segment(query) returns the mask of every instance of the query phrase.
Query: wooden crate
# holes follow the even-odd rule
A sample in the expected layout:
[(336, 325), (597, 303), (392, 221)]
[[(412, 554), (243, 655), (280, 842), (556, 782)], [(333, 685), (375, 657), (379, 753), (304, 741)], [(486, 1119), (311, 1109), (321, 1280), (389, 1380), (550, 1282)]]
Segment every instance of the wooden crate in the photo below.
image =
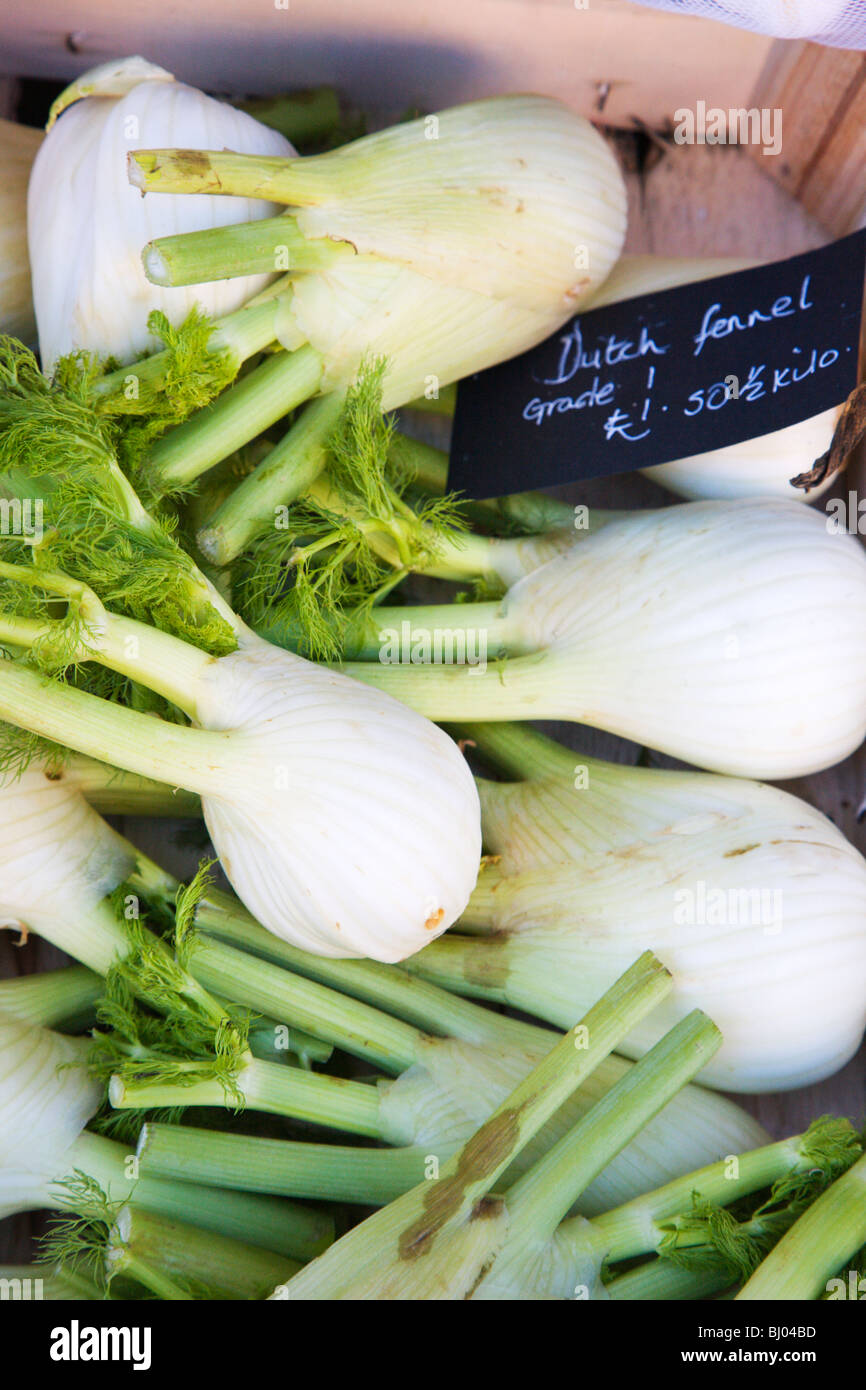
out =
[[(62, 8), (38, 2), (28, 7), (5, 6), (0, 13), (0, 115), (13, 113), (18, 76), (66, 79), (110, 56), (137, 51), (196, 85), (228, 94), (259, 94), (330, 82), (359, 105), (396, 115), (409, 106), (432, 109), (494, 93), (533, 90), (555, 95), (614, 132), (625, 163), (630, 208), (627, 250), (687, 255), (738, 254), (773, 259), (816, 247), (864, 222), (866, 201), (860, 174), (866, 154), (866, 56), (769, 39), (716, 23), (648, 10), (621, 0), (592, 0), (587, 10), (570, 0), (366, 0), (212, 0), (204, 9), (197, 0), (128, 0), (122, 7), (105, 0), (73, 0)], [(678, 107), (694, 108), (701, 99), (709, 107), (779, 106), (783, 114), (783, 150), (776, 159), (750, 147), (678, 145), (667, 139)], [(777, 1135), (796, 1131), (821, 1112), (836, 1111), (861, 1120), (866, 1110), (866, 1049), (832, 1079), (796, 1092), (741, 1100)], [(866, 759), (862, 750), (840, 766), (790, 786), (824, 811), (866, 853), (866, 827), (856, 817), (866, 786)], [(638, 475), (597, 481), (580, 491), (588, 502), (611, 507), (657, 505), (670, 499)], [(33, 939), (20, 951), (6, 932), (0, 935), (0, 976), (57, 963), (57, 953)], [(181, 873), (192, 863), (171, 844), (169, 827), (129, 821), (127, 832)], [(559, 734), (589, 753), (627, 759), (634, 752), (611, 736), (560, 726)], [(0, 1259), (25, 1258), (32, 1219), (0, 1224)], [(859, 457), (836, 489), (863, 488), (866, 472)]]

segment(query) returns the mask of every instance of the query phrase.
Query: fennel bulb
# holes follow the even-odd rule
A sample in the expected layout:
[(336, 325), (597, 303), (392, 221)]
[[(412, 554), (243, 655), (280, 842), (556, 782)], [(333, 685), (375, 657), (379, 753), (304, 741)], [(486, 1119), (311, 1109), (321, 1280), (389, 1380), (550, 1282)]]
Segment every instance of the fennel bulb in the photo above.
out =
[[(73, 601), (83, 622), (69, 659), (97, 662), (141, 682), (177, 705), (198, 727), (180, 727), (42, 679), (14, 662), (3, 662), (0, 701), (5, 719), (97, 757), (201, 794), (205, 820), (224, 869), (240, 897), (264, 926), (303, 947), (327, 955), (401, 959), (446, 929), (462, 912), (475, 881), (481, 852), (477, 791), (462, 754), (445, 734), (400, 703), (264, 642), (238, 623), (238, 649), (215, 658), (167, 634), (109, 613), (91, 590), (64, 577), (3, 564), (1, 575), (11, 583), (38, 584)], [(39, 631), (48, 639), (59, 629), (8, 614), (0, 623), (4, 640), (33, 645)]]
[[(130, 177), (141, 189), (169, 192), (265, 192), (290, 210), (252, 233), (245, 227), (156, 241), (144, 252), (147, 271), (162, 284), (187, 284), (202, 273), (233, 275), (273, 265), (275, 247), (284, 246), (293, 292), (281, 300), (282, 317), (275, 334), (288, 352), (256, 369), (244, 383), (156, 444), (149, 458), (149, 478), (154, 489), (188, 483), (306, 399), (322, 394), (229, 499), (219, 520), (238, 547), (273, 522), (273, 507), (297, 497), (323, 467), (326, 442), (343, 397), (367, 356), (386, 358), (382, 408), (389, 409), (526, 349), (553, 332), (610, 270), (623, 244), (626, 199), (622, 177), (610, 150), (590, 124), (552, 99), (514, 96), (477, 102), (374, 134), (324, 155), (294, 160), (252, 159), (210, 151), (139, 151), (130, 159)], [(223, 552), (218, 537), (206, 541), (210, 559)], [(307, 264), (316, 253), (322, 265)]]
[(35, 344), (36, 335), (27, 244), (27, 224), (26, 219), (27, 187), (32, 164), (42, 140), (40, 132), (10, 121), (0, 120), (0, 332), (9, 334)]
[(43, 367), (49, 373), (60, 356), (79, 349), (126, 363), (155, 346), (146, 323), (151, 310), (162, 310), (176, 326), (197, 303), (212, 317), (230, 313), (268, 282), (262, 275), (208, 284), (194, 290), (157, 288), (146, 279), (140, 261), (141, 249), (152, 237), (259, 218), (273, 210), (268, 203), (251, 197), (230, 205), (215, 198), (143, 199), (129, 185), (125, 169), (128, 152), (142, 144), (165, 143), (240, 148), (251, 154), (291, 156), (293, 148), (281, 135), (234, 108), (177, 81), (170, 73), (138, 57), (107, 62), (80, 76), (54, 103), (46, 136), (34, 163), (28, 198), (29, 245), (37, 326)]
[(134, 1192), (136, 1202), (151, 1211), (194, 1221), (198, 1226), (306, 1259), (324, 1248), (332, 1238), (333, 1224), (328, 1217), (291, 1203), (157, 1179), (138, 1179), (125, 1146), (85, 1129), (99, 1108), (104, 1087), (89, 1074), (87, 1063), (90, 1040), (71, 1038), (0, 1015), (0, 1218), (23, 1211), (70, 1206), (80, 1211), (92, 1210), (94, 1183), (110, 1203), (126, 1201)]
[(239, 1053), (245, 1044), (245, 1033), (173, 957), (163, 941), (144, 924), (138, 896), (128, 889), (122, 904), (113, 896), (128, 883), (137, 863), (136, 851), (89, 805), (76, 783), (75, 776), (32, 764), (0, 787), (0, 925), (26, 933), (31, 929), (86, 966), (90, 981), (56, 972), (56, 980), (41, 976), (22, 982), (12, 1011), (35, 1022), (49, 1023), (77, 1013), (104, 994), (102, 978), (115, 968), (122, 976), (126, 988), (199, 1042), (221, 1035), (227, 1056), (230, 1044)]
[(866, 861), (821, 813), (788, 793), (760, 784), (696, 773), (620, 767), (585, 758), (528, 731), (470, 725), (469, 737), (510, 771), (530, 771), (530, 780), (513, 783), (480, 782), (484, 843), (497, 861), (484, 868), (461, 925), (490, 935), (464, 938), (453, 933), (409, 964), (428, 978), (486, 998), (505, 1001), (554, 1023), (594, 994), (648, 943), (673, 973), (674, 991), (654, 1016), (621, 1045), (625, 1054), (639, 1057), (671, 1022), (697, 1006), (710, 1013), (722, 1031), (725, 1043), (700, 1079), (723, 1089), (752, 1092), (807, 1085), (833, 1073), (855, 1053), (866, 1025)]
[[(791, 485), (791, 478), (808, 470), (829, 448), (843, 403), (788, 427), (729, 446), (641, 470), (647, 477), (687, 499), (782, 496), (801, 501), (813, 501), (831, 485), (832, 473), (808, 491)], [(600, 288), (593, 293), (587, 309), (749, 268), (759, 262), (738, 258), (669, 258), (644, 255), (622, 257)]]
[(76, 1142), (99, 1106), (103, 1088), (87, 1071), (88, 1040), (71, 1038), (2, 1015), (0, 1025), (0, 1218), (55, 1203), (47, 1201), (50, 1182), (73, 1171)]
[(830, 534), (823, 516), (785, 500), (687, 503), (611, 522), (515, 584), (501, 602), (376, 609), (356, 648), (380, 659), (348, 663), (342, 669), (436, 719), (568, 719), (597, 726), (715, 771), (764, 778), (792, 777), (833, 765), (859, 746), (866, 730), (866, 556), (854, 537)]
[(102, 976), (131, 950), (131, 940), (109, 898), (115, 889), (127, 880), (136, 862), (130, 846), (91, 808), (69, 777), (57, 776), (33, 765), (0, 789), (0, 926), (33, 930)]
[[(551, 333), (607, 274), (621, 249), (625, 223), (625, 189), (612, 153), (591, 124), (555, 100), (533, 96), (511, 96), (472, 103), (383, 130), (323, 155), (292, 159), (234, 155), (206, 147), (201, 151), (139, 150), (130, 156), (130, 180), (144, 191), (249, 195), (254, 189), (293, 209), (272, 223), (270, 245), (251, 256), (256, 269), (273, 262), (273, 245), (299, 234), (304, 241), (336, 244), (338, 252), (321, 274), (303, 274), (296, 283), (281, 336), (292, 349), (308, 341), (325, 360), (322, 389), (349, 384), (366, 352), (390, 358), (383, 408), (389, 409), (422, 393), (430, 373), (442, 384), (516, 352)], [(243, 272), (250, 233), (241, 227), (237, 252), (231, 230), (148, 248), (144, 263), (152, 274), (171, 279), (171, 260), (186, 248), (185, 270), (197, 273), (203, 247), (226, 247), (223, 274)], [(497, 342), (490, 329), (506, 335)]]

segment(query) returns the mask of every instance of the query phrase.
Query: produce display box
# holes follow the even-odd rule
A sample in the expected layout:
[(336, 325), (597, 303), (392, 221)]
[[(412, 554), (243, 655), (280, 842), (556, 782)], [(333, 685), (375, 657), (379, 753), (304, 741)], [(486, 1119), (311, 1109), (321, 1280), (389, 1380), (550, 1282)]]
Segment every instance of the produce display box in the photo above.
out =
[[(709, 20), (659, 12), (619, 0), (440, 0), (434, 5), (413, 0), (212, 0), (205, 8), (191, 0), (132, 0), (121, 7), (104, 0), (76, 0), (62, 4), (0, 7), (0, 116), (16, 117), (24, 79), (66, 80), (111, 56), (137, 52), (212, 93), (253, 96), (328, 82), (355, 105), (388, 117), (413, 107), (426, 111), (496, 93), (533, 91), (559, 97), (607, 130), (622, 159), (629, 195), (627, 251), (675, 255), (740, 255), (772, 260), (810, 250), (865, 224), (866, 202), (862, 173), (866, 157), (866, 55), (756, 34)], [(817, 1115), (832, 1111), (859, 1119), (866, 1111), (866, 1050), (862, 1050), (838, 1075), (818, 1085), (778, 1095), (737, 1098), (776, 1136), (796, 1132)], [(782, 150), (777, 156), (748, 145), (677, 144), (671, 134), (678, 108), (694, 109), (699, 101), (707, 107), (779, 109), (783, 117)], [(826, 813), (861, 851), (866, 853), (866, 827), (859, 814), (866, 790), (866, 759), (862, 748), (839, 767), (785, 785)], [(596, 480), (571, 492), (574, 499), (613, 508), (664, 504), (671, 497), (639, 474)], [(157, 847), (168, 868), (187, 870), (198, 855), (177, 848), (170, 825), (135, 820), (127, 829), (145, 850)], [(11, 932), (0, 933), (0, 977), (58, 963), (53, 948), (32, 940), (20, 951)], [(636, 749), (606, 734), (557, 725), (557, 735), (588, 754), (633, 761)], [(32, 1221), (26, 1217), (0, 1225), (0, 1260), (23, 1259)], [(863, 492), (866, 468), (859, 453), (825, 498)]]

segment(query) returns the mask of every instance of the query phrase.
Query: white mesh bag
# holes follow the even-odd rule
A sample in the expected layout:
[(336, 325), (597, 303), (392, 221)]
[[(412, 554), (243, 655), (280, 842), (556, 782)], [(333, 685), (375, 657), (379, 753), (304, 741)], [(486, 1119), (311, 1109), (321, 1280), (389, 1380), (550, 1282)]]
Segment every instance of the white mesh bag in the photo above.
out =
[(866, 49), (866, 0), (636, 0), (641, 4), (658, 9), (689, 15), (706, 17), (780, 38), (803, 39), (847, 49)]

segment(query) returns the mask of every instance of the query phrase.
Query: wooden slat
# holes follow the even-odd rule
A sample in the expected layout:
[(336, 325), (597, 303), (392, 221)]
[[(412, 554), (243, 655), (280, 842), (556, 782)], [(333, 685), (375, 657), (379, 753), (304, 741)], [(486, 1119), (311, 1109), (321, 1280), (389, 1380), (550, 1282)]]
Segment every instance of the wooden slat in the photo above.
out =
[(124, 0), (71, 0), (63, 6), (6, 6), (0, 16), (0, 72), (68, 78), (107, 58), (137, 51), (194, 84), (214, 90), (268, 93), (291, 87), (333, 83), (362, 105), (387, 101), (398, 106), (419, 105), (429, 110), (487, 95), (530, 90), (561, 97), (583, 113), (596, 115), (603, 97), (605, 122), (629, 126), (634, 115), (651, 125), (663, 125), (676, 107), (703, 99), (712, 104), (743, 104), (756, 83), (772, 44), (769, 38), (710, 21), (657, 12), (620, 0), (593, 0), (585, 9), (568, 0), (380, 0), (284, 0), (225, 0)]
[(782, 109), (782, 150), (778, 156), (765, 156), (758, 147), (750, 147), (749, 154), (831, 232), (840, 235), (863, 225), (866, 220), (866, 189), (862, 180), (866, 159), (866, 54), (802, 43), (775, 43), (749, 105)]

